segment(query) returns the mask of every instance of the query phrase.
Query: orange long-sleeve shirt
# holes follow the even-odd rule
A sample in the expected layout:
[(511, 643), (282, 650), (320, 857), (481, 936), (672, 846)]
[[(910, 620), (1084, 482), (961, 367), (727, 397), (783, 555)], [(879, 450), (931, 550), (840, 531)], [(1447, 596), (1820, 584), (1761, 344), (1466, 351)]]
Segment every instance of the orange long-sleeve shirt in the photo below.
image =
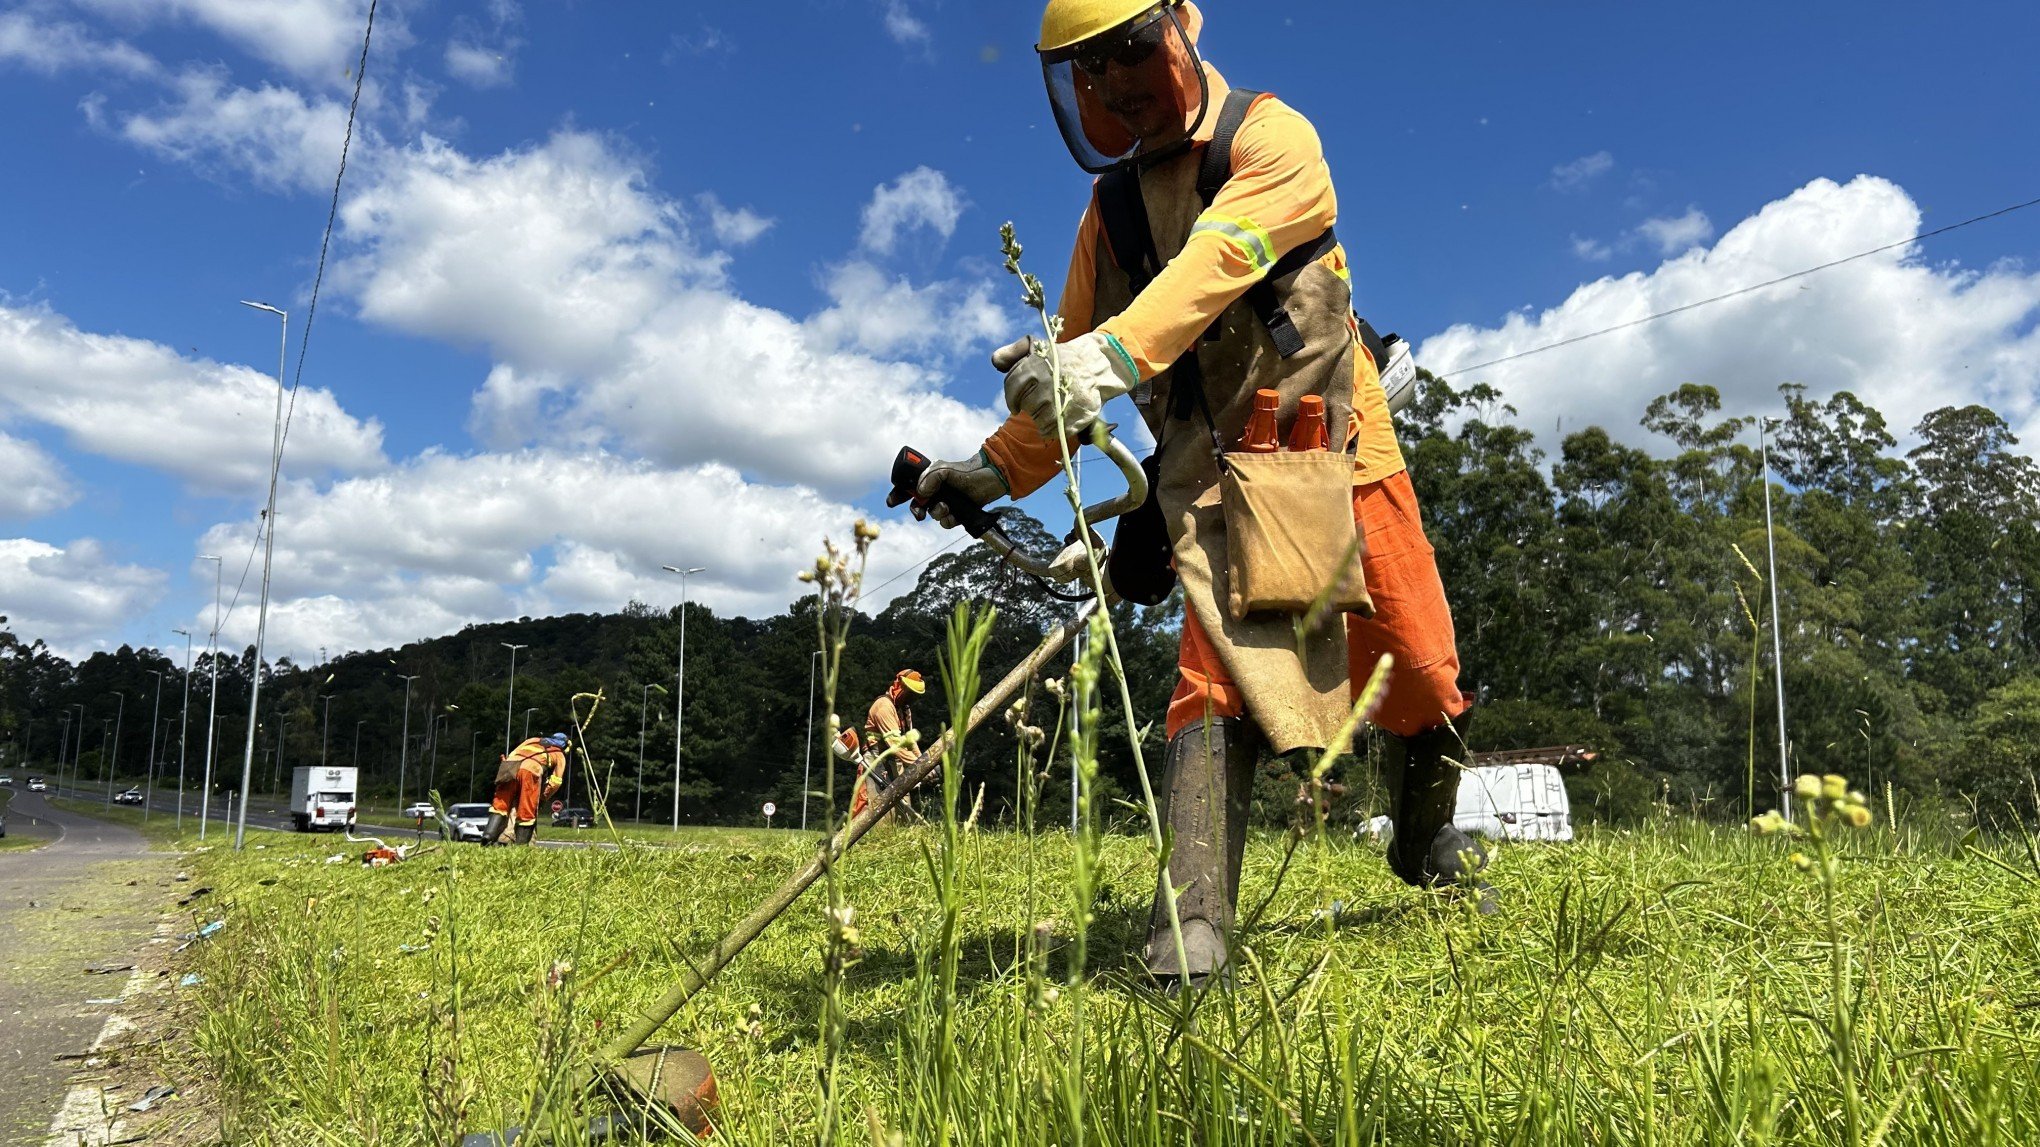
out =
[[(1095, 327), (1115, 337), (1132, 357), (1143, 381), (1156, 376), (1192, 347), (1201, 333), (1286, 253), (1321, 236), (1337, 219), (1336, 196), (1318, 135), (1305, 117), (1273, 98), (1257, 101), (1233, 141), (1233, 174), (1199, 218), (1183, 248), (1127, 308)], [(1347, 441), (1355, 449), (1355, 485), (1381, 480), (1405, 468), (1375, 367), (1363, 349), (1355, 355), (1353, 418)], [(1059, 449), (1039, 435), (1030, 419), (1016, 414), (985, 442), (986, 452), (1005, 475), (1016, 500), (1046, 484), (1059, 469)], [(1092, 331), (1102, 223), (1095, 192), (1079, 227), (1059, 309), (1065, 341)], [(1215, 71), (1207, 67), (1211, 107), (1220, 108), (1229, 89)], [(1320, 260), (1337, 274), (1350, 277), (1342, 244)], [(1216, 112), (1207, 115), (1198, 135), (1207, 142), (1216, 126)]]

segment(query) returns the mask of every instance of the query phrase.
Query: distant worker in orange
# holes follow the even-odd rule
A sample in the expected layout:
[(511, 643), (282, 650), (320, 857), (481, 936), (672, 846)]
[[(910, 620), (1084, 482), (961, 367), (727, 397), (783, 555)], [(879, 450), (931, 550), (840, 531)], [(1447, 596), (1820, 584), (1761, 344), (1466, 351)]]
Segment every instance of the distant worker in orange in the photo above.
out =
[(483, 845), (500, 843), (514, 816), (514, 842), (521, 845), (532, 842), (539, 810), (564, 784), (569, 739), (563, 732), (527, 739), (502, 757), (495, 783), (490, 815), (484, 831)]
[(895, 778), (919, 762), (919, 748), (906, 737), (915, 730), (909, 698), (925, 693), (925, 681), (915, 669), (904, 669), (898, 673), (886, 692), (871, 703), (864, 728), (864, 750), (860, 762), (860, 773), (850, 812), (853, 818), (894, 782)]

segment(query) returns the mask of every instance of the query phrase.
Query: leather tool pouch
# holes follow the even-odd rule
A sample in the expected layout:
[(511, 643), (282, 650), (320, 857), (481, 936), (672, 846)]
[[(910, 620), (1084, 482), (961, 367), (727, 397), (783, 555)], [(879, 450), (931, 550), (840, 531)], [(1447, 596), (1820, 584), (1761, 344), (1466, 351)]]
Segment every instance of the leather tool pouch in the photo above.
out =
[(1323, 598), (1326, 611), (1374, 614), (1362, 571), (1363, 537), (1355, 523), (1352, 504), (1352, 460), (1342, 452), (1226, 453), (1220, 495), (1226, 529), (1230, 613), (1238, 621), (1260, 611), (1305, 614)]

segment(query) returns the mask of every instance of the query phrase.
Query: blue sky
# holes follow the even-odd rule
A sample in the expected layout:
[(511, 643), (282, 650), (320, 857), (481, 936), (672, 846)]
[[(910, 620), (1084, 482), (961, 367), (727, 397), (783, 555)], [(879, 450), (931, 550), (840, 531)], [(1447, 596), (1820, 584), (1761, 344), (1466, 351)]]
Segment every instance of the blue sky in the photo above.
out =
[[(693, 591), (720, 611), (773, 613), (797, 594), (791, 573), (862, 510), (888, 522), (873, 580), (887, 579), (952, 540), (882, 511), (883, 467), (899, 443), (966, 451), (999, 417), (985, 350), (1027, 329), (997, 258), (997, 224), (1016, 221), (1034, 271), (1057, 283), (1087, 190), (1049, 120), (1032, 49), (1037, 7), (947, 0), (806, 0), (774, 6), (551, 0), (383, 0), (342, 208), (285, 469), (271, 648), (297, 656), (402, 642), (486, 619), (675, 599), (661, 561), (710, 566)], [(1209, 1), (1204, 52), (1233, 83), (1273, 90), (1317, 123), (1337, 182), (1360, 310), (1443, 372), (1738, 287), (2040, 195), (2040, 171), (2017, 126), (2040, 118), (2029, 62), (2040, 13), (2014, 4), (1913, 5), (1380, 5)], [(236, 305), (250, 297), (292, 310), (294, 367), (367, 0), (11, 0), (0, 8), (0, 151), (12, 158), (0, 205), (0, 615), (70, 654), (209, 628), (214, 552), (232, 592), (253, 537), (269, 436), (276, 321)], [(1764, 294), (1486, 372), (1542, 435), (1595, 420), (1629, 437), (1647, 398), (1690, 380), (1719, 385), (1735, 413), (1759, 410), (1782, 380), (1860, 391), (1903, 429), (1935, 405), (1981, 400), (2040, 440), (2040, 207)], [(236, 609), (225, 639), (252, 639), (253, 607)]]

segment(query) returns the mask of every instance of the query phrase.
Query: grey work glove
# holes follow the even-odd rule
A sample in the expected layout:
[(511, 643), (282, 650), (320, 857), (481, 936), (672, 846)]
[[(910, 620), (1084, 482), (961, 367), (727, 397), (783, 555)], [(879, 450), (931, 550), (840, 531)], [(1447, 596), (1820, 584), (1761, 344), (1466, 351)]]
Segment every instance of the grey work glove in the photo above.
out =
[(925, 506), (916, 505), (912, 510), (918, 520), (932, 517), (945, 528), (955, 528), (959, 523), (948, 505), (939, 498), (945, 484), (982, 506), (1010, 494), (1008, 481), (982, 448), (974, 458), (963, 461), (934, 461), (920, 477), (916, 490), (919, 496), (928, 500)]
[[(1118, 340), (1103, 332), (1092, 332), (1057, 345), (1056, 352), (1066, 390), (1063, 408), (1063, 428), (1074, 435), (1095, 420), (1104, 402), (1130, 391), (1140, 381), (1133, 361)], [(1055, 441), (1058, 436), (1053, 375), (1047, 358), (1035, 352), (1036, 341), (1029, 335), (994, 351), (991, 365), (1005, 373), (1005, 397), (1009, 410), (1029, 416), (1044, 440)]]

